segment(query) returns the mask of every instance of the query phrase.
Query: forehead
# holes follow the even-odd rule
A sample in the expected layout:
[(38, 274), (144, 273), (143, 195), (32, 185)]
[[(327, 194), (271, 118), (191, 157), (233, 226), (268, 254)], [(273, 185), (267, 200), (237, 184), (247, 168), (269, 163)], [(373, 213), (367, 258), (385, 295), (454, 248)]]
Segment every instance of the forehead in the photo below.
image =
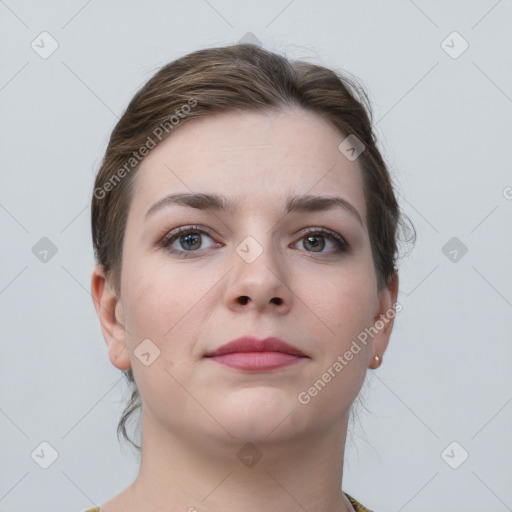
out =
[(171, 192), (215, 192), (257, 204), (258, 200), (272, 198), (276, 201), (298, 194), (338, 194), (350, 200), (364, 217), (365, 205), (361, 171), (357, 161), (349, 161), (337, 148), (346, 137), (315, 113), (298, 108), (268, 113), (239, 111), (216, 114), (189, 121), (176, 129), (170, 136), (149, 153), (141, 163), (136, 181), (132, 207), (148, 208), (154, 202)]

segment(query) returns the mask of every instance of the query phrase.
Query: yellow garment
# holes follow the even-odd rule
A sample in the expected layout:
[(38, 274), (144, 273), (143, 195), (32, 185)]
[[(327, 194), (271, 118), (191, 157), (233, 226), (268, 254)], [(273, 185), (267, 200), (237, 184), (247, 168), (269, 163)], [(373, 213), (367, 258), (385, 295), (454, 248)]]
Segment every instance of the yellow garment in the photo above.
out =
[(365, 507), (349, 495), (346, 493), (344, 493), (346, 497), (347, 497), (351, 504), (354, 508), (356, 512), (372, 512), (371, 510)]
[[(356, 512), (373, 512), (369, 509), (368, 509), (358, 502), (356, 500), (346, 493), (344, 493), (354, 508)], [(99, 507), (89, 508), (86, 512), (101, 512)]]

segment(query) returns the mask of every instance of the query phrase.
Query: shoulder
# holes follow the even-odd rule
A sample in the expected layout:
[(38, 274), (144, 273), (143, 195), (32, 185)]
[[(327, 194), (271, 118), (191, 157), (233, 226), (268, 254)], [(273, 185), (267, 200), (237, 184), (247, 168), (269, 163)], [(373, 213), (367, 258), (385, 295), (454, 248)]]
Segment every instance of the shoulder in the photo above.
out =
[[(354, 508), (356, 512), (374, 512), (369, 509), (365, 507), (360, 503), (348, 494), (344, 493)], [(100, 512), (100, 511), (99, 507), (94, 507), (84, 511), (87, 512)]]
[(373, 512), (373, 511), (367, 508), (360, 503), (355, 499), (345, 492), (344, 493), (345, 495), (348, 499), (356, 512)]

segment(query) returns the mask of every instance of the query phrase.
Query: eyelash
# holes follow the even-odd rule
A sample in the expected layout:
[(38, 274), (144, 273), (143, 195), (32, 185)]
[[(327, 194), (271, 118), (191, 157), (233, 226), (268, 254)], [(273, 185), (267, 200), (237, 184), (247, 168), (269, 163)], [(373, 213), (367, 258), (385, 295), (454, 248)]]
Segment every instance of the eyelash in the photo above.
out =
[[(193, 225), (195, 226), (183, 226), (168, 233), (160, 242), (160, 246), (172, 254), (176, 254), (180, 257), (190, 257), (193, 253), (201, 251), (200, 249), (196, 250), (186, 251), (169, 248), (176, 240), (185, 235), (195, 233), (205, 234), (213, 239), (213, 237), (209, 230)], [(314, 235), (326, 238), (334, 243), (336, 247), (336, 253), (346, 253), (349, 249), (349, 245), (343, 237), (325, 228), (310, 228), (309, 230), (303, 233), (299, 240), (299, 241), (308, 236)], [(307, 251), (314, 255), (317, 254), (329, 254), (324, 252), (316, 253), (313, 251)]]

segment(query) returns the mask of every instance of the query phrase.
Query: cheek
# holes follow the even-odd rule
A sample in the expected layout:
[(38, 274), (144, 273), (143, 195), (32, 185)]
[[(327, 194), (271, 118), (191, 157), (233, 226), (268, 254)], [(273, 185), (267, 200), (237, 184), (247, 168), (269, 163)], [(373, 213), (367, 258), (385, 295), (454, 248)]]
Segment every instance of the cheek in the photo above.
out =
[[(186, 341), (194, 339), (193, 331), (197, 322), (193, 321), (195, 310), (192, 305), (198, 300), (197, 292), (190, 284), (191, 279), (181, 275), (166, 275), (163, 270), (146, 268), (144, 272), (132, 273), (126, 289), (127, 309), (127, 342), (134, 376), (144, 402), (153, 415), (161, 415), (160, 420), (168, 423), (172, 421), (177, 410), (181, 412), (188, 406), (187, 397), (178, 382), (183, 382), (188, 366), (181, 363), (189, 359), (193, 345)], [(162, 408), (162, 404), (168, 403), (171, 396), (174, 408)], [(149, 353), (149, 364), (144, 364), (143, 353)]]
[(323, 293), (318, 295), (315, 310), (322, 319), (321, 328), (315, 336), (316, 346), (313, 355), (317, 363), (306, 376), (297, 399), (309, 414), (319, 415), (326, 424), (336, 420), (340, 413), (348, 409), (358, 394), (365, 379), (371, 347), (370, 342), (362, 342), (360, 336), (373, 322), (375, 299), (373, 283), (372, 279), (362, 279), (357, 275), (353, 280), (348, 278), (343, 283), (331, 282), (324, 282)]
[[(197, 341), (206, 327), (211, 311), (211, 305), (208, 299), (214, 292), (213, 288), (218, 279), (213, 279), (211, 273), (208, 277), (198, 272), (185, 272), (181, 269), (156, 268), (137, 274), (133, 273), (126, 295), (127, 306), (127, 343), (135, 376), (141, 388), (155, 389), (165, 387), (168, 393), (167, 385), (172, 378), (167, 371), (181, 381), (187, 377), (188, 363), (196, 357)], [(150, 339), (151, 343), (144, 341), (157, 356), (150, 367), (144, 366), (138, 358), (143, 346), (142, 341)]]
[(323, 271), (316, 276), (309, 273), (302, 273), (297, 275), (296, 293), (298, 305), (303, 302), (302, 308), (309, 319), (316, 322), (319, 328), (329, 341), (325, 348), (332, 347), (333, 343), (341, 347), (350, 338), (357, 335), (363, 330), (370, 325), (373, 319), (377, 296), (375, 279), (372, 266), (365, 265), (361, 259), (356, 265), (348, 264), (337, 269), (331, 268), (329, 272)]
[(131, 334), (137, 335), (161, 337), (175, 328), (180, 328), (179, 320), (192, 312), (193, 307), (207, 291), (204, 281), (194, 278), (194, 273), (185, 273), (181, 271), (173, 271), (157, 265), (150, 268), (146, 267), (142, 272), (134, 273), (126, 284), (127, 320)]

